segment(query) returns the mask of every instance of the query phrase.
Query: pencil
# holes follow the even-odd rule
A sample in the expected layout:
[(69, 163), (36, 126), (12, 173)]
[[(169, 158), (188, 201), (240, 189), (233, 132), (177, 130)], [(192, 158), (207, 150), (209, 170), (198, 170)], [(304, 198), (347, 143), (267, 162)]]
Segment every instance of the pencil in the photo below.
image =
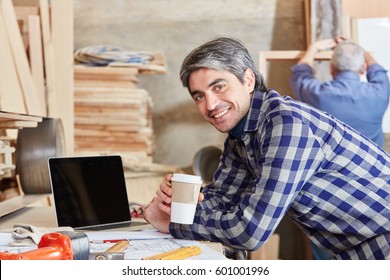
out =
[(148, 257), (142, 259), (145, 260), (180, 260), (197, 255), (201, 254), (201, 248), (198, 246), (188, 246), (184, 247), (167, 252)]
[(129, 241), (127, 240), (123, 240), (116, 243), (116, 244), (112, 246), (104, 252), (107, 252), (105, 253), (110, 252), (120, 252), (124, 250), (128, 247), (129, 243)]

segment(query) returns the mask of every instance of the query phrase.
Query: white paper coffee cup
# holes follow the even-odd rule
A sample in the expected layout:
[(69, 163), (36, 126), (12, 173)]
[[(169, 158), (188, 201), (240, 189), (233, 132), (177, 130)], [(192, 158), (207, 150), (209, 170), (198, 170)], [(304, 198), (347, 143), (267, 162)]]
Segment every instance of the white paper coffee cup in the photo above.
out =
[(201, 177), (193, 175), (174, 173), (171, 180), (173, 192), (171, 206), (171, 222), (183, 224), (192, 224), (194, 218), (196, 207), (198, 200), (200, 190), (202, 183)]

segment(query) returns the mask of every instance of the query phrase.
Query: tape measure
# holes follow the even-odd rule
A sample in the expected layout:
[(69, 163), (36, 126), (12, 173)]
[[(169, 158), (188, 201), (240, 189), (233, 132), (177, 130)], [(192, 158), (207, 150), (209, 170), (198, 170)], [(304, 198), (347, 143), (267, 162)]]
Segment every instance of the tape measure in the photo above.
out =
[(160, 254), (149, 257), (143, 258), (143, 260), (180, 260), (197, 255), (201, 254), (201, 248), (198, 246), (187, 246), (185, 247), (184, 247)]

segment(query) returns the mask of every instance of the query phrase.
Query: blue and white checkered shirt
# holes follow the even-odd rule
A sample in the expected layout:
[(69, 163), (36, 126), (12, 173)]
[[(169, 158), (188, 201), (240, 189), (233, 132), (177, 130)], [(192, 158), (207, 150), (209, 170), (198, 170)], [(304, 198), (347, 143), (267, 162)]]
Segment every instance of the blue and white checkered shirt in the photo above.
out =
[(193, 225), (170, 224), (170, 231), (173, 237), (217, 241), (236, 248), (255, 250), (264, 244), (286, 214), (297, 223), (313, 242), (335, 255), (335, 259), (390, 259), (390, 155), (367, 138), (333, 117), (310, 106), (290, 98), (281, 96), (272, 89), (266, 93), (255, 92), (243, 131), (240, 137), (228, 136), (225, 143), (220, 165), (214, 176), (214, 181), (204, 189), (205, 199), (198, 206)]

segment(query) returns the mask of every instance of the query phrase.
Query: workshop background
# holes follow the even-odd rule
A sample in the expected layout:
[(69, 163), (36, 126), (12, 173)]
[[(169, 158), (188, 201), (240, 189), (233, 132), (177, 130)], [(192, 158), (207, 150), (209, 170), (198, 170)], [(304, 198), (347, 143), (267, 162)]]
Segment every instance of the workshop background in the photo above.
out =
[[(53, 61), (56, 81), (53, 85), (58, 92), (57, 106), (53, 106), (49, 99), (47, 116), (61, 118), (64, 125), (67, 154), (120, 153), (124, 158), (128, 188), (139, 203), (148, 203), (164, 173), (173, 171), (194, 172), (194, 162), (205, 147), (213, 146), (221, 148), (226, 135), (218, 132), (202, 118), (187, 91), (180, 83), (179, 72), (182, 60), (194, 48), (216, 36), (225, 35), (236, 37), (243, 41), (258, 66), (259, 52), (273, 50), (305, 50), (309, 43), (317, 39), (331, 38), (342, 33), (343, 14), (348, 6), (348, 11), (371, 12), (378, 16), (389, 15), (390, 5), (383, 0), (217, 0), (110, 0), (74, 0), (65, 2), (52, 2), (51, 16), (53, 39), (53, 49), (49, 48), (44, 36), (43, 40), (46, 60), (54, 49)], [(150, 52), (157, 56), (148, 67), (118, 67), (87, 70), (74, 60), (75, 51), (107, 45), (121, 47), (138, 52)], [(289, 219), (284, 219), (277, 231), (280, 235), (279, 259), (301, 259), (310, 258), (309, 242)], [(288, 81), (293, 60), (268, 62), (266, 85), (285, 95), (292, 95)], [(21, 176), (23, 193), (33, 193), (31, 173), (26, 171), (31, 164), (24, 161), (22, 170), (29, 175)], [(49, 0), (12, 0), (16, 7), (38, 6)], [(0, 13), (6, 22), (10, 21), (6, 4), (11, 1), (0, 1)], [(329, 79), (326, 61), (318, 69), (323, 79)], [(14, 111), (25, 114), (42, 115), (31, 109)], [(116, 92), (107, 100), (98, 95), (109, 91)], [(386, 149), (390, 152), (390, 133), (386, 133)], [(0, 91), (6, 92), (4, 84), (9, 81), (1, 77)], [(2, 98), (0, 102), (1, 110), (9, 111), (7, 105)], [(135, 98), (132, 104), (126, 95), (120, 95), (125, 91)], [(47, 88), (49, 79), (48, 64), (45, 60)], [(6, 75), (10, 68), (0, 67), (0, 73)], [(111, 127), (117, 132), (103, 131), (103, 127)], [(129, 131), (119, 130), (130, 125)], [(8, 33), (9, 41), (15, 38)], [(99, 117), (96, 112), (106, 112)], [(24, 155), (19, 154), (19, 158), (26, 159)], [(112, 111), (115, 106), (119, 111)], [(117, 122), (118, 126), (110, 122)], [(94, 99), (88, 100), (91, 95)]]
[[(153, 121), (156, 138), (155, 162), (178, 165), (182, 167), (191, 165), (195, 153), (204, 146), (213, 145), (221, 146), (226, 135), (218, 132), (200, 116), (194, 103), (187, 92), (180, 83), (179, 72), (182, 60), (193, 48), (218, 35), (227, 35), (237, 37), (245, 43), (257, 64), (259, 50), (278, 49), (304, 49), (304, 33), (302, 1), (281, 0), (246, 0), (242, 1), (230, 0), (198, 0), (192, 1), (170, 0), (114, 0), (108, 5), (106, 0), (89, 1), (74, 0), (75, 49), (90, 45), (107, 44), (120, 45), (134, 50), (161, 51), (165, 54), (167, 73), (162, 75), (141, 77), (142, 86), (151, 94), (153, 102)], [(280, 85), (280, 92), (288, 91), (288, 85)], [(277, 75), (287, 75), (289, 68), (283, 73)]]
[[(76, 49), (89, 45), (104, 44), (121, 45), (135, 50), (160, 51), (164, 53), (167, 66), (166, 74), (140, 77), (141, 86), (149, 92), (153, 101), (153, 124), (156, 137), (156, 148), (154, 154), (154, 162), (177, 165), (181, 167), (191, 166), (196, 152), (206, 146), (214, 145), (221, 148), (226, 135), (218, 132), (203, 119), (186, 89), (182, 87), (179, 77), (181, 63), (185, 56), (195, 47), (218, 35), (227, 35), (237, 37), (245, 43), (257, 66), (259, 50), (279, 49), (283, 50), (304, 48), (305, 44), (302, 1), (280, 0), (217, 0), (213, 1), (203, 0), (188, 1), (174, 0), (148, 0), (144, 1), (130, 0), (113, 0), (108, 6), (105, 0), (90, 1), (74, 0), (75, 32), (74, 37)], [(281, 256), (287, 258), (303, 257), (303, 252), (294, 250)], [(276, 88), (282, 93), (290, 93), (289, 84), (281, 84)], [(288, 225), (292, 241), (300, 238), (292, 225)], [(277, 74), (288, 79), (289, 69), (287, 68)]]
[[(141, 77), (142, 86), (151, 94), (153, 102), (153, 123), (156, 136), (156, 148), (153, 156), (155, 162), (178, 165), (182, 167), (191, 165), (195, 153), (204, 146), (213, 145), (220, 146), (225, 137), (201, 118), (188, 93), (182, 86), (179, 79), (179, 70), (183, 59), (193, 48), (218, 35), (227, 35), (237, 37), (245, 43), (257, 65), (258, 61), (258, 52), (262, 50), (302, 50), (306, 48), (303, 0), (216, 0), (212, 1), (204, 0), (183, 1), (179, 0), (112, 0), (109, 5), (105, 0), (88, 1), (82, 0), (74, 0), (74, 41), (75, 49), (90, 45), (111, 44), (127, 47), (131, 49), (164, 53), (167, 66), (167, 74), (155, 76)], [(276, 67), (278, 71), (270, 72), (267, 84), (275, 88), (282, 94), (292, 94), (287, 81), (290, 74), (289, 67)], [(332, 11), (340, 6), (340, 1), (319, 1), (323, 9), (319, 17), (327, 17), (328, 31), (325, 24), (324, 33), (330, 33), (335, 20)]]

